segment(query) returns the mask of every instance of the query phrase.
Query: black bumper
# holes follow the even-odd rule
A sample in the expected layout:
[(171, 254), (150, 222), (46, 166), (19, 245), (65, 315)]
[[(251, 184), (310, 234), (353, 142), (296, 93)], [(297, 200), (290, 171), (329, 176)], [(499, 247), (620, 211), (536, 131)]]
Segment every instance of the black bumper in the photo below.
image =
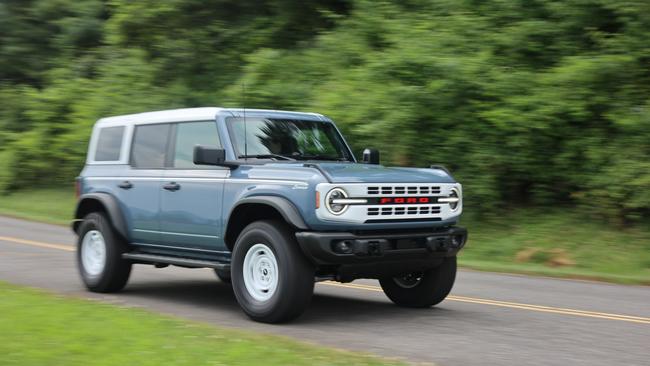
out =
[(455, 256), (467, 241), (467, 229), (458, 227), (450, 227), (442, 230), (427, 232), (371, 233), (358, 234), (343, 232), (296, 232), (296, 238), (303, 252), (315, 263), (321, 265), (343, 265), (366, 264), (388, 262), (407, 262), (411, 261), (422, 262), (439, 259), (450, 256)]

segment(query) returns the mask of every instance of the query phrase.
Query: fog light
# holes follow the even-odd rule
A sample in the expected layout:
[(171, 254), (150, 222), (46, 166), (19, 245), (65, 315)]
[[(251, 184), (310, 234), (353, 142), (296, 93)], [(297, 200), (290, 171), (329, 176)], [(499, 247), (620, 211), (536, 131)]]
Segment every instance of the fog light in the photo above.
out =
[(343, 254), (351, 254), (353, 250), (352, 243), (349, 241), (339, 241), (334, 244), (334, 250), (336, 253)]
[(463, 235), (453, 235), (451, 239), (451, 241), (452, 247), (457, 248), (463, 245), (464, 239)]

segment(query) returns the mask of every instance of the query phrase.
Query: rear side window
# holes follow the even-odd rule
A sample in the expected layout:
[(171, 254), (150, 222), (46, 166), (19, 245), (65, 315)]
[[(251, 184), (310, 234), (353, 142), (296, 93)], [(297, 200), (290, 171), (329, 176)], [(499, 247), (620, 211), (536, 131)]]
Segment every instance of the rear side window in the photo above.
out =
[(173, 166), (177, 168), (194, 168), (198, 167), (193, 162), (193, 154), (195, 145), (201, 145), (213, 147), (221, 147), (221, 143), (219, 137), (217, 127), (215, 121), (207, 121), (203, 122), (199, 122), (179, 123), (177, 126), (175, 144), (174, 161)]
[(136, 126), (133, 139), (131, 157), (131, 166), (139, 168), (160, 168), (164, 167), (167, 144), (170, 130), (170, 124), (157, 124), (153, 125), (148, 125)]
[(95, 161), (116, 161), (120, 160), (120, 154), (124, 130), (124, 126), (120, 126), (116, 127), (112, 127), (102, 128), (99, 133), (97, 145), (94, 158)]

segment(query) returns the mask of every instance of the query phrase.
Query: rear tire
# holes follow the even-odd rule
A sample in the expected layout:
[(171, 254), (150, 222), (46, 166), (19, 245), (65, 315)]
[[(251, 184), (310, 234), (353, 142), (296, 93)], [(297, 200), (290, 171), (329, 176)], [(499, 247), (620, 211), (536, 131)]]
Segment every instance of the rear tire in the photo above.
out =
[(123, 289), (129, 278), (132, 266), (131, 262), (122, 258), (122, 254), (128, 250), (127, 243), (116, 233), (108, 219), (102, 213), (94, 212), (85, 216), (79, 228), (76, 254), (78, 269), (85, 286), (91, 291), (104, 293), (115, 292)]
[(400, 306), (417, 308), (430, 307), (439, 303), (445, 299), (450, 292), (455, 281), (457, 266), (456, 257), (446, 257), (441, 264), (437, 267), (424, 272), (416, 273), (411, 273), (400, 276), (380, 279), (380, 284), (384, 292), (391, 301)]
[(300, 250), (292, 232), (283, 221), (259, 221), (250, 224), (241, 232), (235, 244), (232, 257), (231, 270), (233, 290), (239, 304), (247, 315), (254, 320), (267, 323), (276, 323), (289, 321), (301, 315), (309, 304), (313, 293), (315, 269)]

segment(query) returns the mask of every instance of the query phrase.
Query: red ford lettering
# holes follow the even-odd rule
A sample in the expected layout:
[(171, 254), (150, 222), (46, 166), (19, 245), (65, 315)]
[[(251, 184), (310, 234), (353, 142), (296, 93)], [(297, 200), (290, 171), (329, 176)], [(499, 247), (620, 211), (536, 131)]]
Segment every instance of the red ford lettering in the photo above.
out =
[(380, 197), (379, 200), (379, 204), (422, 204), (431, 203), (431, 197)]

